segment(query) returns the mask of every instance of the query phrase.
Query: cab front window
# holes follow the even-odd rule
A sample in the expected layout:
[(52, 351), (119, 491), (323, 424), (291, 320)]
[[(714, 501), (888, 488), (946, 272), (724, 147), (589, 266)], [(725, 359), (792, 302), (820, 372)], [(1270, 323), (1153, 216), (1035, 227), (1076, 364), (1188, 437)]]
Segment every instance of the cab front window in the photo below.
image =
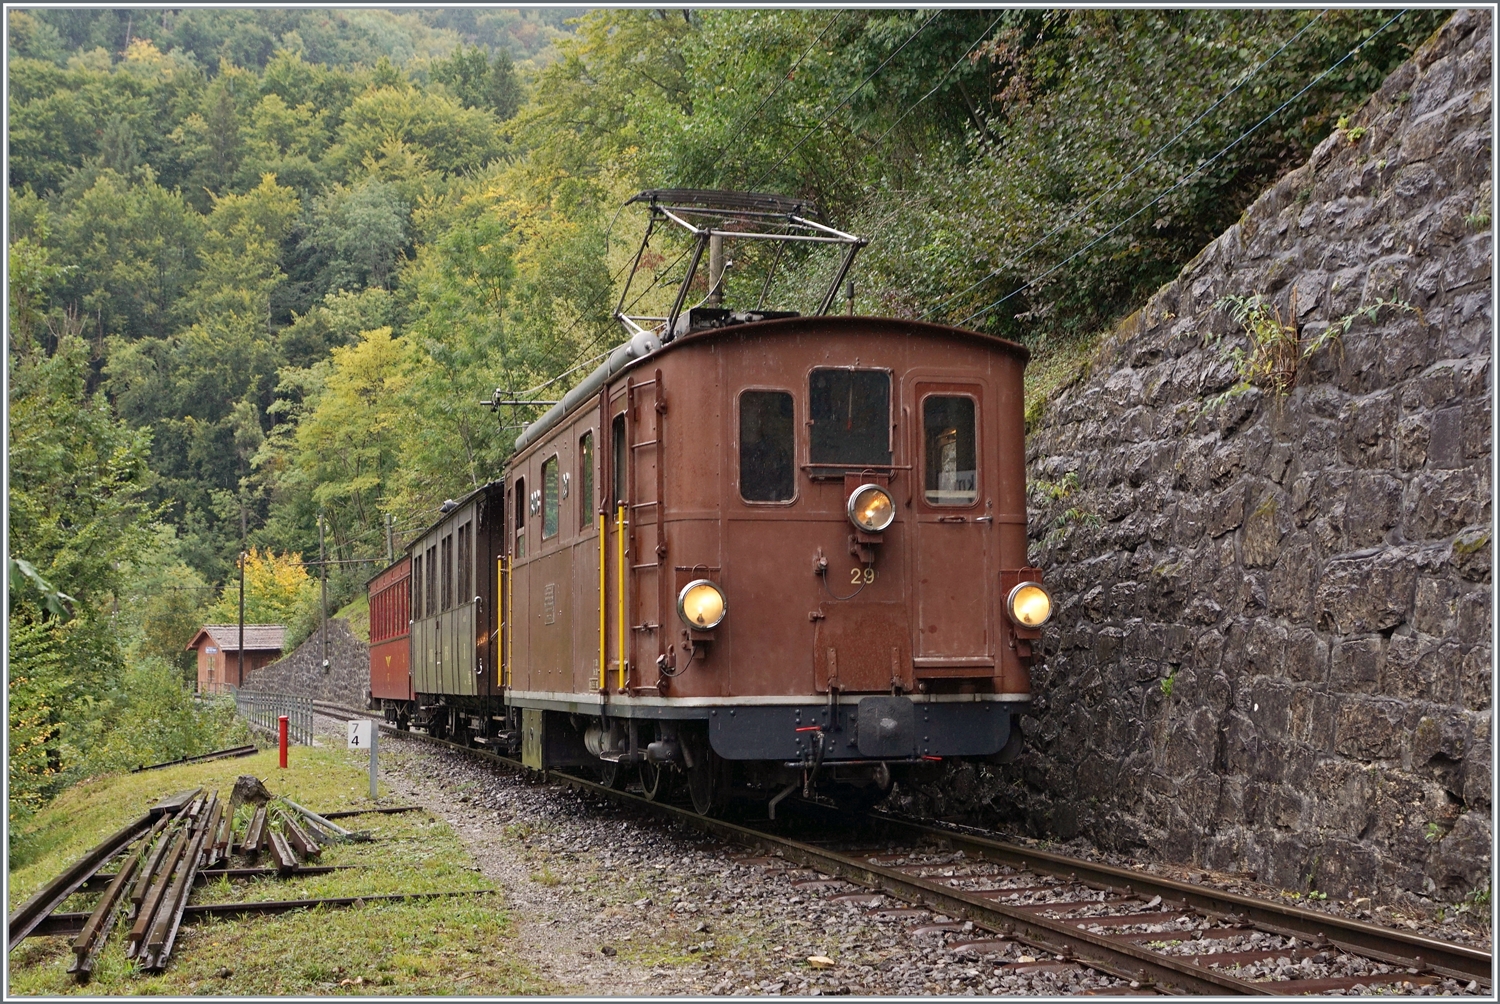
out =
[(889, 466), (892, 462), (891, 439), (891, 376), (886, 370), (827, 368), (812, 370), (809, 382), (809, 408), (810, 414), (809, 461), (817, 474), (834, 474), (844, 465), (853, 470), (871, 466)]

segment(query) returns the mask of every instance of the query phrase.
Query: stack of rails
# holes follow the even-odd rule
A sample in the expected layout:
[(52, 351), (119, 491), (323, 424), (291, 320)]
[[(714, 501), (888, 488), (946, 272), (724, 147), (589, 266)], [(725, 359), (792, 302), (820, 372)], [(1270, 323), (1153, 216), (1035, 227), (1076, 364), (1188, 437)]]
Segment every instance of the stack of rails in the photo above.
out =
[[(336, 868), (302, 864), (320, 856), (323, 843), (356, 835), (289, 801), (292, 812), (260, 805), (253, 811), (242, 840), (236, 841), (233, 813), (214, 793), (196, 787), (161, 800), (146, 813), (105, 840), (27, 901), (9, 918), (9, 943), (12, 947), (31, 934), (76, 935), (69, 972), (80, 984), (89, 981), (99, 956), (123, 911), (129, 929), (125, 954), (145, 972), (159, 972), (167, 965), (185, 914), (233, 904), (194, 908), (187, 905), (194, 885), (209, 878), (241, 878), (329, 873)], [(104, 893), (88, 913), (59, 913), (56, 909), (73, 895), (102, 889)], [(273, 867), (228, 867), (236, 852), (250, 864), (263, 852), (269, 852)], [(102, 871), (111, 862), (118, 862), (114, 873)], [(273, 817), (281, 829), (271, 828)]]

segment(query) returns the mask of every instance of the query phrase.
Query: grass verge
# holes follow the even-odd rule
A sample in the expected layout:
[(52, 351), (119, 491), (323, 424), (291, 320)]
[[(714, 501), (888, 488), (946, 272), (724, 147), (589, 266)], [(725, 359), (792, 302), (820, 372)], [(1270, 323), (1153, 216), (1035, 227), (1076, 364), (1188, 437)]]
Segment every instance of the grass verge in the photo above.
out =
[[(141, 975), (124, 955), (123, 928), (117, 928), (101, 957), (91, 984), (79, 988), (65, 972), (71, 955), (70, 938), (31, 938), (16, 947), (9, 957), (10, 992), (15, 995), (337, 994), (497, 995), (546, 993), (552, 989), (513, 956), (508, 946), (513, 926), (502, 898), (479, 872), (451, 827), (425, 812), (353, 817), (340, 821), (346, 828), (369, 830), (373, 841), (325, 847), (320, 864), (359, 866), (327, 875), (235, 882), (223, 879), (195, 888), (191, 902), (202, 903), (470, 890), (476, 895), (238, 919), (217, 919), (184, 927), (165, 973)], [(93, 779), (68, 790), (30, 821), (24, 837), (32, 852), (27, 863), (10, 874), (11, 910), (85, 852), (164, 795), (199, 785), (216, 790), (226, 799), (238, 774), (256, 774), (273, 791), (321, 812), (370, 807), (363, 753), (294, 747), (286, 771), (277, 769), (274, 749), (246, 758)], [(72, 897), (61, 910), (90, 908), (94, 895)]]

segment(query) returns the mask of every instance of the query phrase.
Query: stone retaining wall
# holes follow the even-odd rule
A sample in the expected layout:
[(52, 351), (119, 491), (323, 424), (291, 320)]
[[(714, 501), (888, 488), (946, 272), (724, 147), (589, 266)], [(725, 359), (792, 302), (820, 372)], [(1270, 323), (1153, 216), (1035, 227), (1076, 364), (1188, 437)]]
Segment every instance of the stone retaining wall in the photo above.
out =
[(335, 618), (327, 621), (329, 672), (322, 671), (322, 629), (315, 632), (292, 653), (250, 675), (245, 685), (245, 690), (292, 694), (352, 709), (365, 708), (368, 702), (370, 677), (369, 646), (352, 633), (345, 620)]
[[(1025, 818), (1033, 831), (1225, 870), (1254, 870), (1264, 882), (1343, 895), (1376, 889), (1457, 898), (1488, 883), (1491, 839), (1491, 14), (1460, 11), (1304, 166), (1288, 174), (1104, 343), (1084, 377), (1049, 400), (1030, 435), (1033, 560), (1045, 570), (1060, 606), (1047, 635), (1047, 665), (1034, 675), (1035, 715), (1022, 721), (1028, 750), (1014, 767), (958, 774), (932, 798), (907, 798), (937, 813), (987, 804), (1002, 816)], [(1354, 320), (1340, 338), (1305, 362), (1285, 397), (1263, 387), (1225, 397), (1238, 378), (1223, 349), (1248, 342), (1216, 299), (1261, 293), (1299, 324), (1304, 343), (1379, 298), (1403, 303)]]

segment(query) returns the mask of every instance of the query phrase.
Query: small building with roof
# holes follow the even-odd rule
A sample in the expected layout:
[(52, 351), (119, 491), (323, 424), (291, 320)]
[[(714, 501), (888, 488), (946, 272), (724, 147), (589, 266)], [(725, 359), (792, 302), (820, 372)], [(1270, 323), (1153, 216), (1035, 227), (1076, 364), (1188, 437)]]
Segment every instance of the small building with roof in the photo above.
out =
[(197, 652), (197, 688), (200, 693), (217, 693), (229, 687), (241, 687), (254, 671), (279, 659), (282, 654), (286, 628), (280, 624), (247, 624), (243, 627), (243, 677), (240, 670), (240, 629), (238, 624), (220, 625), (203, 625), (186, 648)]

